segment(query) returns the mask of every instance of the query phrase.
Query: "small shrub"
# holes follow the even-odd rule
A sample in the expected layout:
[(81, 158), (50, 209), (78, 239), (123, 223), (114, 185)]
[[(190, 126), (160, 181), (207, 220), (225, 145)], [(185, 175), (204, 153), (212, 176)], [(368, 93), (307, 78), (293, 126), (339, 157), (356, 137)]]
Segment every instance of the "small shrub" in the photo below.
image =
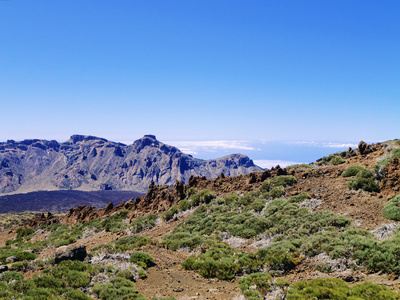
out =
[(356, 176), (360, 171), (365, 170), (365, 167), (360, 165), (354, 165), (349, 167), (340, 175), (343, 177), (347, 177)]
[(297, 179), (294, 176), (290, 175), (281, 175), (272, 179), (272, 184), (275, 186), (290, 186), (296, 183), (297, 183)]
[[(344, 281), (336, 278), (332, 278), (322, 279), (319, 278), (311, 280), (310, 282), (305, 282), (303, 281), (295, 284), (289, 289), (287, 297), (288, 300), (299, 299), (343, 299), (343, 300), (347, 299), (349, 295), (350, 289)], [(330, 298), (325, 298), (328, 296)]]
[(123, 210), (115, 213), (111, 216), (102, 221), (101, 224), (106, 231), (113, 232), (117, 232), (123, 230), (128, 226), (123, 221), (123, 220), (127, 215), (130, 212), (127, 210)]
[(186, 195), (189, 199), (192, 195), (196, 194), (197, 190), (196, 188), (192, 187), (191, 187), (187, 189), (186, 191)]
[(30, 228), (28, 228), (24, 229), (23, 227), (19, 227), (16, 232), (17, 232), (17, 239), (20, 238), (24, 238), (28, 240), (33, 234), (35, 232), (34, 229)]
[(178, 210), (180, 211), (184, 211), (188, 210), (191, 206), (191, 202), (190, 202), (186, 199), (182, 200), (181, 200), (178, 205)]
[(131, 281), (123, 278), (119, 278), (115, 277), (107, 283), (103, 285), (95, 284), (92, 289), (93, 292), (98, 295), (99, 298), (103, 300), (120, 299), (136, 299), (140, 296), (136, 293), (135, 284)]
[(129, 259), (129, 261), (134, 263), (137, 264), (141, 262), (145, 265), (146, 268), (154, 265), (155, 260), (153, 256), (145, 252), (141, 251), (137, 251), (131, 255)]
[(237, 193), (233, 193), (229, 195), (224, 198), (225, 202), (226, 205), (230, 205), (232, 203), (237, 201), (238, 200), (238, 196)]
[(350, 179), (348, 183), (349, 190), (350, 189), (356, 189), (354, 190), (361, 189), (370, 192), (378, 192), (379, 190), (379, 185), (375, 180), (373, 174), (370, 170), (362, 170), (357, 173), (355, 179)]
[[(123, 278), (126, 279), (133, 281), (134, 281), (134, 275), (131, 270), (126, 269), (126, 270), (119, 271), (116, 276), (117, 277)], [(142, 268), (141, 270), (143, 270)]]
[(178, 209), (177, 206), (173, 206), (171, 207), (166, 211), (162, 214), (162, 218), (164, 221), (168, 221), (172, 219), (175, 214), (178, 213)]
[(330, 160), (330, 163), (333, 165), (337, 165), (341, 164), (345, 162), (345, 158), (344, 160), (343, 158), (339, 156), (336, 156)]
[(400, 199), (400, 195), (397, 195), (386, 203), (382, 211), (382, 215), (387, 218), (393, 220), (400, 221), (400, 208), (399, 203)]
[(117, 250), (123, 251), (130, 250), (131, 250), (145, 246), (150, 243), (151, 243), (151, 239), (149, 237), (145, 236), (135, 235), (131, 235), (133, 236), (127, 236), (115, 241), (114, 244)]
[[(240, 278), (238, 282), (242, 292), (243, 292), (246, 297), (251, 299), (256, 296), (256, 299), (259, 299), (259, 295), (265, 296), (267, 293), (271, 291), (271, 284), (272, 279), (271, 275), (270, 275), (266, 273), (255, 273), (250, 275), (246, 277), (241, 279)], [(251, 290), (251, 286), (255, 286), (257, 290)]]
[(276, 186), (278, 187), (273, 187), (269, 193), (268, 196), (273, 199), (274, 199), (278, 198), (282, 196), (286, 193), (283, 187), (281, 186)]
[(197, 206), (201, 204), (202, 203), (208, 204), (209, 203), (216, 197), (214, 193), (211, 191), (207, 189), (205, 189), (192, 196), (192, 204), (193, 206)]
[(292, 196), (288, 201), (288, 203), (294, 203), (298, 204), (302, 202), (307, 199), (311, 199), (311, 196), (307, 193), (300, 193), (300, 194)]
[(257, 199), (250, 205), (250, 209), (254, 210), (256, 212), (261, 212), (264, 207), (265, 207), (267, 200), (263, 199)]
[(155, 222), (158, 216), (157, 214), (149, 214), (144, 216), (138, 217), (138, 218), (131, 222), (131, 227), (133, 230), (133, 231), (137, 233), (142, 231), (151, 229), (155, 224)]

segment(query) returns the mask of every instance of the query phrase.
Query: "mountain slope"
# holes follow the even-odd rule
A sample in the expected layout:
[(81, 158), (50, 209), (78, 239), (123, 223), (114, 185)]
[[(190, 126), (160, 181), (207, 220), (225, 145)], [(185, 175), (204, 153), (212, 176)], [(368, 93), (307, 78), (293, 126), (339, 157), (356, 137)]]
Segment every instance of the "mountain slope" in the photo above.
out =
[(144, 193), (151, 182), (162, 185), (173, 185), (176, 180), (188, 183), (190, 176), (204, 176), (208, 178), (214, 178), (223, 173), (228, 176), (240, 175), (263, 170), (258, 167), (245, 155), (235, 154), (212, 160), (200, 160), (183, 153), (178, 149), (160, 142), (152, 135), (147, 135), (130, 145), (112, 142), (105, 139), (92, 136), (74, 135), (67, 141), (61, 144), (56, 141), (38, 140), (26, 140), (19, 142), (11, 140), (0, 144), (0, 194), (24, 193), (41, 190), (63, 190), (67, 189), (86, 190), (132, 190)]

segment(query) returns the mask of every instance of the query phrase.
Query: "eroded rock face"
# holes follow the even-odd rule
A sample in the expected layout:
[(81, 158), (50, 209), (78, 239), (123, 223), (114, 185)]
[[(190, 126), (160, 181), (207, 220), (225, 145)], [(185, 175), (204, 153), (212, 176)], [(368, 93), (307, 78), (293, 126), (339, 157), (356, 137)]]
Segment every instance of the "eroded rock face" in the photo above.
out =
[(176, 181), (187, 183), (191, 176), (204, 176), (208, 178), (216, 178), (222, 173), (228, 176), (246, 174), (255, 171), (262, 171), (246, 155), (235, 154), (220, 158), (207, 161), (193, 158), (174, 147), (159, 142), (154, 135), (147, 135), (130, 145), (112, 142), (105, 139), (92, 136), (74, 135), (64, 143), (53, 141), (40, 140), (8, 141), (0, 144), (0, 194), (16, 192), (23, 193), (41, 190), (63, 190), (67, 189), (82, 190), (130, 190), (145, 193), (151, 181), (158, 185), (164, 185), (173, 186)]
[(87, 255), (86, 249), (86, 245), (76, 245), (70, 246), (72, 245), (68, 246), (62, 246), (58, 248), (55, 254), (55, 262), (56, 264), (62, 261), (67, 260), (76, 260), (83, 261)]

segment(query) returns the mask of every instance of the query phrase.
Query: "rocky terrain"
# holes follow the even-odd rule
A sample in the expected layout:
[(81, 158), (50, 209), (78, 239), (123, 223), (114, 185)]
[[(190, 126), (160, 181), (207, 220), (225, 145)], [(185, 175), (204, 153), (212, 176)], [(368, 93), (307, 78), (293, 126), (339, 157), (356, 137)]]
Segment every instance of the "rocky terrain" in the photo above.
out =
[[(16, 225), (3, 226), (0, 236), (0, 280), (5, 292), (0, 297), (17, 297), (24, 286), (31, 286), (27, 296), (43, 293), (66, 299), (71, 295), (70, 287), (77, 286), (75, 297), (81, 299), (123, 299), (128, 294), (135, 299), (400, 299), (400, 232), (400, 204), (400, 170), (399, 166), (400, 140), (369, 145), (361, 141), (358, 148), (330, 155), (308, 165), (297, 165), (283, 169), (279, 167), (243, 175), (229, 176), (222, 174), (215, 178), (191, 176), (185, 184), (178, 180), (172, 185), (149, 184), (146, 195), (100, 209), (88, 206), (73, 207), (64, 215), (42, 214)], [(75, 276), (87, 277), (78, 284), (67, 280), (74, 275), (63, 266), (75, 267)], [(58, 289), (46, 283), (47, 273), (57, 278)], [(125, 282), (124, 292), (117, 293), (116, 280)], [(69, 259), (84, 261), (72, 265)]]
[(151, 181), (158, 185), (173, 185), (176, 180), (188, 183), (190, 176), (204, 176), (208, 178), (214, 178), (223, 173), (228, 176), (233, 176), (261, 170), (245, 155), (235, 154), (212, 160), (200, 160), (183, 153), (178, 149), (160, 142), (152, 135), (147, 135), (130, 145), (112, 142), (105, 139), (92, 136), (73, 135), (70, 139), (62, 143), (55, 141), (40, 140), (36, 139), (17, 142), (12, 140), (0, 144), (0, 194), (7, 194), (24, 193), (42, 190), (81, 190), (85, 191), (108, 190), (127, 190), (145, 193)]

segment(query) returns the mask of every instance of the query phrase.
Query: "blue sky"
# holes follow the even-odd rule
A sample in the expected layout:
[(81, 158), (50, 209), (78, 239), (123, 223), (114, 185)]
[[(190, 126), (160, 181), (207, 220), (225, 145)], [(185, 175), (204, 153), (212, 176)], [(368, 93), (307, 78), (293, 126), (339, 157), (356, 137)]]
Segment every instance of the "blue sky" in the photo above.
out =
[[(66, 140), (72, 134), (91, 134), (118, 141), (132, 141), (148, 133), (155, 134), (160, 140), (169, 142), (244, 141), (256, 150), (243, 149), (259, 159), (270, 159), (271, 154), (254, 145), (265, 144), (284, 145), (305, 142), (315, 146), (328, 143), (355, 144), (360, 140), (373, 141), (399, 138), (400, 87), (400, 1), (317, 0), (193, 1), (78, 0), (42, 1), (9, 0), (0, 2), (0, 140), (35, 138)], [(285, 152), (282, 147), (271, 159), (289, 159)], [(226, 149), (232, 152), (244, 152), (239, 147)], [(329, 147), (317, 146), (331, 151)]]

